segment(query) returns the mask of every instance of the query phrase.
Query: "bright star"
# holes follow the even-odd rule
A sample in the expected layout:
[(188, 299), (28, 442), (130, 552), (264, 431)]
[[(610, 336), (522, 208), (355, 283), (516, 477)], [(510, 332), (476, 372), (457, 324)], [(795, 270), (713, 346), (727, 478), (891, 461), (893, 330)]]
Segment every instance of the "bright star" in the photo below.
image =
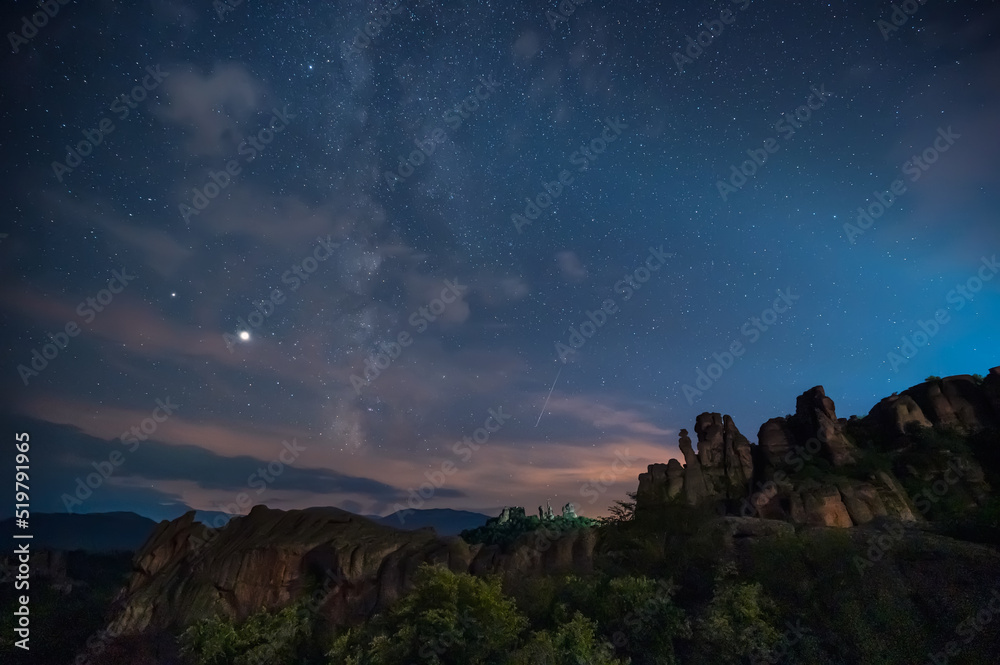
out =
[(247, 341), (250, 339), (250, 335), (248, 331), (241, 331), (239, 334), (240, 339), (243, 341)]

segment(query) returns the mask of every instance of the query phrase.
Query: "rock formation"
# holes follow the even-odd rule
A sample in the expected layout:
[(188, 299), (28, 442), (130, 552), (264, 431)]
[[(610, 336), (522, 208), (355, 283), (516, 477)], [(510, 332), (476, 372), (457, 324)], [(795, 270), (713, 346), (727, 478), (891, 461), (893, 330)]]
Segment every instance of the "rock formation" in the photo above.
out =
[(797, 397), (795, 416), (792, 420), (793, 429), (798, 430), (799, 436), (807, 439), (815, 437), (821, 443), (824, 456), (835, 466), (842, 466), (855, 463), (854, 446), (847, 439), (843, 432), (843, 427), (837, 418), (833, 401), (826, 395), (822, 386), (817, 386)]
[(698, 458), (702, 465), (702, 471), (710, 493), (732, 498), (745, 496), (753, 474), (750, 443), (738, 430), (730, 416), (716, 413), (703, 413), (696, 418), (695, 431), (698, 437)]
[(134, 558), (131, 582), (117, 597), (110, 631), (130, 635), (173, 629), (217, 612), (242, 619), (258, 609), (282, 607), (325, 583), (329, 590), (322, 607), (322, 615), (335, 626), (361, 620), (398, 598), (407, 589), (418, 566), (424, 562), (443, 565), (454, 571), (515, 577), (557, 571), (588, 572), (592, 567), (596, 534), (587, 528), (554, 536), (529, 534), (509, 548), (468, 544), (459, 538), (438, 538), (431, 530), (399, 531), (334, 507), (284, 511), (257, 506), (247, 516), (235, 518), (216, 532), (195, 521), (193, 511), (171, 522), (162, 522)]
[[(903, 448), (909, 445), (908, 428), (939, 426), (970, 433), (1000, 424), (1000, 368), (993, 368), (980, 384), (971, 376), (957, 376), (926, 382), (880, 401), (864, 419), (838, 419), (833, 402), (819, 385), (797, 397), (795, 415), (770, 419), (759, 428), (757, 445), (751, 444), (739, 431), (729, 416), (705, 412), (696, 417), (697, 453), (685, 429), (679, 432), (679, 449), (684, 459), (649, 465), (646, 473), (640, 474), (636, 503), (636, 512), (653, 511), (667, 502), (682, 501), (690, 505), (711, 505), (723, 513), (779, 519), (803, 524), (845, 527), (864, 524), (883, 516), (910, 521), (919, 520), (926, 507), (915, 505), (915, 497), (908, 497), (897, 477), (885, 471), (858, 472), (856, 466), (861, 453), (846, 432), (849, 426), (856, 431), (874, 432)], [(980, 506), (990, 491), (979, 463), (954, 454), (947, 466), (961, 465), (961, 473), (947, 477), (948, 468), (911, 470), (910, 475), (929, 487), (935, 483), (958, 486)], [(813, 470), (803, 477), (806, 466)]]
[(898, 432), (904, 432), (907, 425), (914, 422), (921, 426), (944, 426), (966, 431), (972, 431), (1000, 425), (1000, 367), (993, 367), (980, 386), (971, 375), (960, 375), (931, 380), (905, 390), (899, 395), (883, 399), (869, 412), (869, 417)]

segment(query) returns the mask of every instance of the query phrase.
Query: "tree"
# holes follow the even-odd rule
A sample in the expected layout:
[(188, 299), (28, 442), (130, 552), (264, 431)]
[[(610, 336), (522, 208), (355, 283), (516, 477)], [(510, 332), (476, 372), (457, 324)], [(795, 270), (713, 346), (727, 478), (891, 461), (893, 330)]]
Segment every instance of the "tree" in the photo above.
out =
[(721, 567), (716, 577), (713, 597), (705, 611), (696, 623), (695, 639), (702, 644), (710, 662), (738, 663), (748, 659), (764, 659), (780, 640), (782, 634), (771, 625), (770, 619), (776, 612), (776, 604), (764, 594), (762, 586), (758, 583), (743, 583), (735, 581), (736, 569), (735, 564), (729, 563)]
[(616, 500), (614, 504), (609, 507), (609, 516), (600, 519), (601, 525), (611, 525), (634, 520), (637, 495), (636, 491), (627, 493), (629, 501)]
[(614, 658), (614, 650), (611, 644), (598, 638), (595, 623), (578, 612), (570, 620), (557, 626), (553, 632), (545, 630), (534, 633), (526, 645), (513, 654), (507, 665), (624, 665), (623, 661)]
[(302, 651), (311, 635), (311, 629), (307, 613), (299, 605), (292, 605), (276, 612), (271, 612), (262, 609), (239, 624), (228, 618), (216, 616), (201, 620), (186, 629), (180, 638), (181, 653), (199, 665), (277, 665), (294, 661), (301, 662)]
[(519, 645), (520, 635), (527, 627), (527, 620), (518, 612), (514, 601), (503, 594), (498, 578), (481, 579), (467, 574), (456, 574), (445, 568), (423, 564), (417, 571), (414, 588), (384, 615), (377, 616), (365, 627), (349, 631), (338, 638), (329, 654), (332, 665), (401, 665), (408, 663), (435, 665), (483, 665), (500, 662)]

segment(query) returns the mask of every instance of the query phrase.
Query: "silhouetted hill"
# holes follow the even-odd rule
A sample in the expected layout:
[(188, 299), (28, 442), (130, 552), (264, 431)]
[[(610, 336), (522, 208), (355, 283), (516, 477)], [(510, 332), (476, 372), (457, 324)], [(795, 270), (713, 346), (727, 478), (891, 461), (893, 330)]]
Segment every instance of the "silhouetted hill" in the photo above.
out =
[(397, 511), (385, 517), (373, 516), (364, 516), (371, 520), (384, 525), (403, 530), (413, 530), (428, 527), (434, 528), (437, 534), (443, 536), (455, 536), (466, 530), (483, 526), (490, 517), (484, 514), (470, 511), (447, 509), (424, 509), (418, 510)]
[[(28, 532), (33, 535), (32, 546), (34, 550), (47, 549), (71, 551), (77, 549), (95, 552), (133, 551), (139, 548), (149, 537), (157, 523), (152, 520), (130, 512), (112, 512), (108, 513), (74, 514), (68, 513), (34, 513), (30, 515)], [(4, 535), (24, 531), (16, 528), (14, 517), (0, 521)]]

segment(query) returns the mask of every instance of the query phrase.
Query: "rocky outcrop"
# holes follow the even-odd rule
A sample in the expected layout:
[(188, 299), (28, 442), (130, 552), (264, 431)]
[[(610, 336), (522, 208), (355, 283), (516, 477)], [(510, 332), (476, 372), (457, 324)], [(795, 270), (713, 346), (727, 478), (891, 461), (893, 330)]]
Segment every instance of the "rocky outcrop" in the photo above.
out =
[(758, 433), (758, 444), (768, 467), (779, 468), (786, 465), (784, 460), (791, 450), (793, 436), (784, 417), (770, 419), (762, 425)]
[(259, 609), (282, 607), (320, 587), (327, 586), (320, 612), (332, 625), (342, 625), (361, 620), (394, 601), (407, 589), (420, 563), (440, 564), (454, 571), (520, 576), (560, 571), (585, 572), (591, 570), (596, 536), (588, 528), (553, 536), (540, 532), (529, 534), (504, 550), (495, 546), (469, 545), (459, 538), (438, 538), (432, 530), (399, 531), (332, 507), (281, 512), (257, 505), (248, 516), (235, 518), (220, 530), (211, 530), (193, 520), (193, 512), (173, 521), (161, 523), (145, 546), (135, 554), (130, 584), (118, 596), (109, 630), (124, 637), (175, 629), (215, 613), (242, 618)]
[[(712, 504), (723, 513), (765, 517), (818, 526), (848, 527), (864, 524), (881, 517), (912, 521), (923, 519), (927, 507), (907, 495), (898, 478), (888, 471), (858, 471), (857, 464), (862, 455), (846, 431), (866, 433), (865, 444), (874, 431), (898, 451), (913, 444), (906, 434), (912, 427), (949, 427), (964, 431), (974, 431), (1000, 423), (1000, 368), (993, 368), (980, 385), (971, 375), (929, 381), (880, 401), (864, 419), (841, 420), (821, 385), (810, 389), (797, 398), (795, 415), (770, 419), (760, 427), (756, 446), (743, 437), (729, 416), (706, 412), (696, 417), (697, 453), (685, 429), (680, 432), (679, 446), (685, 464), (673, 458), (666, 464), (652, 464), (639, 478), (636, 512), (655, 511), (666, 502), (682, 500), (690, 505)], [(970, 506), (982, 505), (991, 492), (982, 468), (975, 461), (946, 450), (947, 462), (939, 468), (908, 469), (905, 477), (918, 479), (924, 487), (951, 493), (950, 502), (961, 502), (965, 496)]]
[(882, 399), (869, 413), (869, 417), (873, 419), (881, 430), (888, 433), (899, 434), (905, 433), (908, 426), (912, 424), (921, 427), (929, 427), (933, 425), (910, 395), (894, 395)]
[(716, 413), (703, 413), (696, 418), (695, 431), (698, 437), (698, 456), (709, 492), (713, 495), (734, 498), (745, 496), (753, 475), (753, 468), (750, 443), (739, 431), (730, 416)]
[(797, 397), (796, 413), (793, 419), (792, 428), (797, 431), (802, 439), (816, 438), (820, 442), (825, 457), (835, 466), (842, 466), (855, 463), (854, 446), (844, 435), (842, 423), (838, 421), (833, 401), (826, 395), (822, 386), (817, 386)]
[(701, 502), (711, 496), (709, 489), (702, 472), (702, 467), (698, 456), (693, 450), (691, 440), (686, 429), (682, 429), (679, 434), (679, 447), (685, 459), (683, 487), (687, 501), (693, 505)]
[(667, 501), (675, 499), (683, 491), (685, 479), (685, 470), (677, 459), (672, 459), (666, 464), (652, 464), (648, 466), (647, 472), (639, 475), (639, 486), (637, 492), (638, 500), (646, 504), (661, 504)]
[(971, 375), (958, 375), (927, 381), (881, 401), (869, 413), (869, 417), (891, 431), (902, 433), (911, 422), (921, 426), (943, 426), (965, 431), (975, 431), (1000, 425), (1000, 367), (993, 367), (980, 385)]

